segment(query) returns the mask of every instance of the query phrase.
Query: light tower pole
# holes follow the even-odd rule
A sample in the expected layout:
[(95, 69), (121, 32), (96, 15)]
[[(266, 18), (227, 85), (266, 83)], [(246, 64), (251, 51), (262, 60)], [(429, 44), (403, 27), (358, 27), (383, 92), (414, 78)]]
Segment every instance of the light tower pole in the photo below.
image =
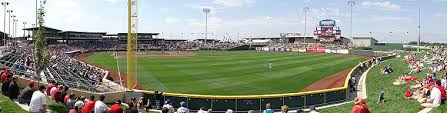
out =
[[(26, 27), (27, 22), (23, 22), (23, 26), (24, 24), (23, 29), (27, 28)], [(23, 37), (25, 37), (25, 30), (23, 30)]]
[(210, 8), (203, 8), (203, 12), (205, 13), (206, 18), (205, 31), (205, 46), (207, 43), (207, 32), (208, 18), (208, 13), (210, 13)]
[(13, 24), (13, 31), (14, 29), (13, 33), (13, 37), (17, 37), (17, 24), (18, 20), (14, 19)]
[(353, 9), (354, 4), (355, 6), (355, 1), (354, 0), (350, 0), (349, 2), (348, 0), (348, 4), (350, 7), (350, 37), (352, 40), (352, 36), (353, 24), (353, 15), (352, 17)]
[(421, 1), (423, 0), (419, 0), (418, 13), (418, 40), (417, 44), (418, 48), (417, 46), (417, 51), (419, 54), (420, 50), (420, 46), (421, 32), (421, 6), (422, 2)]
[(309, 7), (305, 7), (303, 8), (304, 14), (304, 21), (305, 19), (304, 24), (304, 43), (306, 43), (307, 31), (307, 12), (309, 11)]
[(4, 23), (3, 36), (4, 46), (8, 46), (6, 44), (6, 35), (7, 37), (6, 32), (6, 6), (10, 4), (7, 2), (1, 2), (1, 3), (4, 7)]
[(28, 32), (28, 36), (29, 34), (32, 38), (33, 36), (34, 35), (29, 32), (32, 31), (36, 25), (37, 24), (32, 24), (32, 30), (29, 30)]
[[(8, 25), (8, 30), (9, 28), (8, 33), (12, 38), (11, 29), (11, 21), (10, 21), (12, 17), (14, 22), (14, 18), (17, 16), (13, 15), (12, 16), (11, 15), (9, 19), (8, 22), (9, 20)], [(9, 12), (9, 15), (14, 11), (10, 10), (9, 10), (8, 14)]]

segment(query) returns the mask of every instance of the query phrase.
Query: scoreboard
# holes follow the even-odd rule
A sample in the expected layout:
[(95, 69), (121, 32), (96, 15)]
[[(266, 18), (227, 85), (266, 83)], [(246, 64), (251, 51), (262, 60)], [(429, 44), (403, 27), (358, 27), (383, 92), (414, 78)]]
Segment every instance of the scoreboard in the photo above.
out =
[(315, 38), (321, 41), (326, 42), (332, 42), (336, 40), (340, 40), (341, 36), (341, 31), (339, 26), (337, 26), (337, 24), (335, 20), (329, 19), (325, 19), (320, 21), (318, 26), (315, 29), (314, 34)]

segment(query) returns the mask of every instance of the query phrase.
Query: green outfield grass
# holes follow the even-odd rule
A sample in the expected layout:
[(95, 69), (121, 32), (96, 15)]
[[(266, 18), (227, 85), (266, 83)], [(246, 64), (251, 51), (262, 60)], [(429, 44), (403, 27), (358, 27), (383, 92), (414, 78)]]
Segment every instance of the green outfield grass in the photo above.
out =
[[(387, 61), (379, 65), (372, 68), (369, 72), (366, 79), (367, 98), (366, 102), (371, 112), (376, 113), (415, 113), (421, 110), (420, 107), (420, 103), (414, 100), (410, 100), (404, 99), (406, 89), (410, 89), (408, 84), (398, 86), (392, 85), (393, 81), (399, 77), (401, 73), (405, 72), (409, 72), (409, 70), (405, 64), (403, 64), (402, 56), (401, 58), (395, 58)], [(319, 110), (323, 112), (340, 113), (349, 113), (354, 105), (353, 103), (342, 105), (340, 106)], [(380, 75), (380, 70), (389, 64), (391, 65), (395, 71), (391, 74), (386, 76)], [(447, 109), (447, 104), (442, 104), (441, 106), (432, 110), (431, 113), (445, 113)], [(385, 90), (385, 103), (376, 104), (379, 94), (381, 90)], [(412, 76), (416, 76), (420, 78), (425, 78), (425, 73), (420, 73)], [(444, 74), (444, 72), (438, 73), (438, 77)], [(424, 69), (423, 72), (427, 72)]]
[[(289, 53), (281, 52), (234, 51), (196, 51), (197, 56), (178, 58), (146, 58), (138, 60), (138, 77), (139, 83), (147, 90), (156, 90), (168, 92), (195, 94), (224, 95), (239, 95), (262, 94), (270, 94), (296, 92), (325, 77), (355, 66), (361, 61), (367, 60), (364, 58), (325, 54), (315, 54), (295, 53), (290, 56)], [(111, 56), (112, 52), (100, 52), (86, 58), (86, 61), (97, 65), (103, 67), (117, 70), (116, 60)], [(126, 59), (119, 57), (120, 72), (126, 72)], [(269, 71), (267, 67), (269, 61), (273, 61), (273, 71)], [(150, 52), (150, 54), (160, 54), (156, 52)]]

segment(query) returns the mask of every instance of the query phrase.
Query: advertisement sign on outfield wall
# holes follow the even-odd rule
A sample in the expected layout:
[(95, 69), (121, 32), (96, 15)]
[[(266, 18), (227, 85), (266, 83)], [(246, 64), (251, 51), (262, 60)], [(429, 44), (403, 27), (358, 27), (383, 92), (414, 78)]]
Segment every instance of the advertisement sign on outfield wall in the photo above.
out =
[(331, 53), (337, 53), (337, 49), (331, 49)]
[(320, 53), (324, 53), (325, 52), (325, 48), (318, 48), (317, 47), (316, 52)]
[(337, 50), (337, 53), (342, 54), (349, 54), (349, 50), (343, 49), (345, 50)]
[(308, 48), (307, 47), (306, 52), (316, 52), (316, 48)]
[(308, 51), (304, 48), (301, 48), (297, 51), (301, 52), (305, 52)]
[(325, 49), (325, 53), (331, 53), (331, 49)]
[(265, 51), (269, 51), (269, 47), (264, 47), (263, 50)]
[(292, 48), (292, 52), (300, 52), (299, 49), (300, 48)]

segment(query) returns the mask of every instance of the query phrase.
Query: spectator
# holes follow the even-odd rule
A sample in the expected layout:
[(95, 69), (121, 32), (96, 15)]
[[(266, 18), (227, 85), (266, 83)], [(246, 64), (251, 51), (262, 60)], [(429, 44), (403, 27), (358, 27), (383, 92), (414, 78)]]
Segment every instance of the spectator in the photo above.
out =
[(351, 111), (351, 113), (370, 113), (367, 107), (366, 108), (366, 104), (362, 104), (361, 99), (358, 97), (357, 96), (354, 100), (354, 104), (355, 104)]
[(155, 101), (157, 109), (161, 108), (160, 107), (160, 102), (162, 101), (163, 97), (163, 92), (156, 91), (154, 92), (155, 94), (156, 103)]
[(169, 109), (168, 113), (174, 113), (174, 109), (172, 105), (172, 101), (169, 99), (164, 103), (166, 104), (162, 106), (165, 108), (168, 108)]
[(363, 107), (364, 108), (366, 112), (363, 113), (372, 113), (369, 111), (369, 107), (366, 105), (366, 101), (364, 99), (360, 99), (360, 102)]
[(29, 110), (27, 110), (31, 113), (45, 113), (47, 112), (47, 108), (46, 97), (44, 93), (44, 92), (46, 88), (43, 85), (39, 86), (39, 87), (38, 91), (35, 91), (32, 96), (29, 107)]
[(30, 105), (29, 104), (31, 100), (32, 96), (32, 95), (34, 91), (32, 88), (34, 87), (35, 83), (33, 80), (30, 80), (28, 86), (27, 86), (23, 89), (19, 95), (19, 100), (18, 98), (19, 103), (24, 104)]
[(8, 79), (9, 74), (11, 74), (10, 71), (11, 70), (9, 70), (5, 67), (4, 66), (2, 70), (4, 70), (1, 77), (1, 81), (2, 83)]
[(119, 100), (113, 104), (110, 109), (109, 113), (123, 113), (123, 109), (121, 107), (121, 100)]
[(56, 82), (55, 81), (51, 81), (51, 82), (48, 86), (47, 91), (46, 89), (46, 93), (48, 96), (52, 96), (50, 95), (51, 93), (52, 88), (56, 86)]
[(441, 92), (438, 88), (433, 85), (431, 85), (430, 84), (429, 89), (431, 89), (430, 96), (430, 98), (426, 100), (426, 102), (421, 104), (421, 106), (425, 108), (429, 108), (438, 107), (440, 105), (441, 101)]
[(255, 111), (254, 110), (250, 110), (246, 113), (255, 113)]
[(207, 113), (207, 110), (206, 112), (204, 107), (201, 107), (197, 113)]
[(207, 112), (208, 113), (213, 113), (213, 110), (212, 109), (208, 109)]
[(297, 113), (302, 113), (305, 112), (301, 109), (297, 109)]
[(442, 87), (441, 82), (442, 81), (438, 80), (436, 82), (436, 87), (440, 90), (441, 94), (441, 102), (444, 102), (446, 98), (446, 92), (444, 88)]
[(67, 104), (65, 104), (69, 110), (70, 109), (75, 108), (75, 103), (73, 99), (75, 95), (76, 94), (71, 94), (73, 93), (67, 95), (67, 97), (68, 97), (65, 102)]
[[(160, 110), (163, 111), (160, 113), (168, 113), (169, 111), (169, 109), (164, 107)], [(199, 111), (198, 113), (200, 113)]]
[(233, 113), (233, 110), (232, 109), (228, 109), (225, 113)]
[(274, 112), (271, 108), (271, 104), (269, 103), (267, 103), (265, 107), (266, 107), (266, 110), (263, 111), (263, 113), (274, 113)]
[(105, 96), (103, 95), (101, 95), (99, 100), (98, 100), (95, 102), (94, 113), (107, 113), (108, 111), (107, 105), (104, 103)]
[(78, 113), (78, 108), (76, 107), (72, 108), (71, 108), (69, 112), (70, 113)]
[(385, 91), (382, 90), (380, 94), (379, 93), (379, 98), (377, 102), (377, 104), (381, 102), (384, 102), (385, 97), (384, 96)]
[(148, 98), (147, 103), (145, 106), (143, 100), (145, 99), (142, 97), (141, 96), (138, 102), (138, 106), (137, 106), (139, 113), (146, 113), (146, 108), (148, 108), (150, 103), (149, 99)]
[(12, 80), (11, 81), (12, 74), (8, 74), (6, 78), (7, 79), (3, 81), (2, 84), (2, 89), (1, 90), (3, 95), (8, 96), (8, 89), (10, 84)]
[(68, 99), (70, 99), (70, 95), (74, 94), (72, 93), (69, 94), (64, 96), (63, 101), (63, 102), (66, 106)]
[(308, 113), (320, 113), (315, 109), (317, 108), (313, 105), (311, 105), (310, 108), (310, 112)]
[(49, 94), (51, 95), (48, 95), (54, 99), (54, 96), (57, 91), (58, 91), (59, 83), (56, 83), (55, 86), (52, 87)]
[(189, 113), (189, 110), (186, 105), (186, 102), (182, 101), (180, 102), (180, 106), (177, 110), (177, 113)]
[(283, 105), (281, 108), (281, 113), (288, 113), (289, 109), (290, 108), (286, 105)]
[(82, 109), (82, 113), (90, 113), (93, 109), (95, 106), (95, 97), (92, 95), (91, 94), (89, 101), (88, 99), (85, 103), (85, 105)]
[(64, 103), (64, 105), (66, 105), (66, 101), (65, 97), (67, 96), (67, 92), (69, 88), (68, 86), (65, 86), (61, 92), (61, 93), (58, 98), (58, 101), (62, 103)]
[(77, 111), (83, 110), (81, 109), (84, 107), (85, 103), (84, 104), (85, 98), (84, 96), (80, 96), (80, 98), (79, 96), (75, 103), (75, 107), (79, 108), (78, 109)]
[(53, 99), (57, 102), (64, 102), (62, 101), (64, 100), (60, 101), (60, 97), (64, 88), (64, 86), (60, 85), (55, 91), (54, 96), (53, 94)]
[[(138, 113), (138, 111), (135, 106), (131, 103), (128, 103), (128, 108), (123, 112), (126, 113)], [(163, 110), (162, 111), (163, 113)]]
[(18, 76), (14, 76), (11, 83), (9, 84), (8, 93), (9, 96), (8, 97), (12, 100), (17, 99), (20, 93), (20, 90), (17, 84), (18, 80)]

